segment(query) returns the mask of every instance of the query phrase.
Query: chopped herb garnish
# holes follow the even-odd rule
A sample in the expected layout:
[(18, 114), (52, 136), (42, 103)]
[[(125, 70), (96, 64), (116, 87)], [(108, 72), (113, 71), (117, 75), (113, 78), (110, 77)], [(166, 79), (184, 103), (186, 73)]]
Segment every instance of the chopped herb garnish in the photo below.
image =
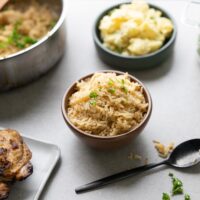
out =
[(89, 105), (95, 106), (96, 105), (96, 101), (95, 100), (91, 100), (89, 103), (91, 104)]
[(96, 91), (92, 91), (91, 93), (90, 91), (89, 97), (92, 99), (89, 101), (90, 105), (91, 105), (95, 106), (96, 104), (96, 99), (98, 96), (97, 92)]
[(25, 44), (18, 42), (17, 41), (15, 45), (19, 48), (21, 49), (25, 48)]
[(15, 26), (12, 33), (8, 38), (8, 44), (15, 45), (17, 47), (22, 49), (26, 47), (26, 44), (33, 44), (37, 42), (38, 41), (30, 37), (26, 36), (23, 35), (19, 33), (19, 29), (18, 31), (20, 24), (21, 26), (21, 22), (16, 22)]
[(108, 91), (109, 92), (112, 94), (116, 93), (115, 92), (115, 89), (113, 88), (109, 88)]
[(190, 195), (186, 194), (185, 195), (184, 200), (191, 200)]
[(184, 194), (183, 193), (183, 184), (178, 178), (174, 177), (174, 175), (170, 173), (169, 175), (172, 179), (173, 186), (172, 191), (172, 195)]
[(108, 84), (112, 86), (114, 83), (114, 82), (110, 77), (109, 80)]
[(13, 44), (15, 44), (17, 47), (20, 39), (21, 40), (22, 37), (21, 34), (18, 33), (18, 29), (19, 23), (16, 23), (12, 33), (8, 38), (8, 43)]
[(127, 94), (128, 93), (128, 89), (124, 86), (122, 86), (121, 89)]
[(7, 47), (7, 44), (4, 42), (0, 42), (0, 48), (2, 48), (2, 49)]
[(23, 23), (21, 22), (23, 21), (20, 20), (16, 21), (15, 25), (15, 29), (17, 29), (18, 31), (19, 26)]
[(89, 96), (89, 97), (94, 99), (98, 97), (98, 94), (94, 91), (92, 91)]
[[(184, 194), (184, 200), (191, 200), (190, 195), (186, 194), (185, 192), (185, 195), (183, 189), (183, 185), (182, 181), (175, 177), (174, 177), (173, 173), (169, 173), (169, 175), (172, 179), (173, 188), (172, 189), (172, 195), (175, 195)], [(163, 193), (162, 200), (170, 200), (170, 196), (166, 193)]]
[(56, 25), (56, 21), (54, 20), (52, 21), (51, 22), (49, 26), (50, 30), (51, 29)]
[(24, 43), (29, 44), (34, 44), (38, 41), (30, 37), (26, 36), (24, 38)]
[(162, 200), (170, 200), (170, 196), (166, 193), (163, 193)]
[(117, 81), (121, 84), (121, 88), (127, 95), (128, 91), (127, 87), (125, 87), (125, 80), (124, 79), (118, 80), (117, 78)]

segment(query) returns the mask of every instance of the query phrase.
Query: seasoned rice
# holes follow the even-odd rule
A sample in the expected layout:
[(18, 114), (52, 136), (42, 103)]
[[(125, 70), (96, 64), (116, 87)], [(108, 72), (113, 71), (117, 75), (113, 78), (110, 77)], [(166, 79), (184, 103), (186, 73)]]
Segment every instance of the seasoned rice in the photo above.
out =
[(145, 98), (143, 91), (143, 87), (139, 83), (130, 81), (129, 75), (127, 73), (123, 75), (117, 75), (114, 73), (95, 73), (92, 77), (81, 81), (76, 83), (77, 91), (70, 97), (67, 110), (70, 121), (78, 128), (83, 131), (90, 134), (101, 136), (113, 136), (117, 135), (122, 134), (139, 125), (143, 119), (147, 112), (148, 104)]

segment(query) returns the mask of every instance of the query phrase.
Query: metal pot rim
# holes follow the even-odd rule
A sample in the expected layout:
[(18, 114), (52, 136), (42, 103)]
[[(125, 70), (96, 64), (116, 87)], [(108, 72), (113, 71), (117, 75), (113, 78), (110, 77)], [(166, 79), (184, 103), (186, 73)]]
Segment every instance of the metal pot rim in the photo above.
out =
[(13, 54), (11, 54), (5, 57), (0, 58), (0, 62), (3, 61), (7, 60), (11, 58), (13, 58), (30, 51), (33, 49), (34, 49), (46, 41), (55, 34), (56, 31), (60, 28), (63, 23), (65, 19), (66, 11), (66, 4), (65, 0), (60, 0), (62, 4), (62, 10), (58, 21), (51, 31), (50, 31), (36, 43), (30, 46), (29, 47), (17, 52)]

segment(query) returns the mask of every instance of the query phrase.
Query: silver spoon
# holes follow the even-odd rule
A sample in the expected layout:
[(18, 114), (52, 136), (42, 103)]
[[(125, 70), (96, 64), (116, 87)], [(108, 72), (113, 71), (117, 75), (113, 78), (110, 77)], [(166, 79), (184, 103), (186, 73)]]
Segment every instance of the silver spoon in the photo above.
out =
[(148, 170), (164, 164), (172, 167), (179, 168), (186, 168), (191, 167), (200, 163), (200, 139), (193, 139), (188, 141), (187, 141), (180, 144), (175, 148), (167, 160), (165, 160), (159, 163), (154, 164), (150, 164), (139, 167), (129, 170), (118, 173), (98, 180), (87, 184), (82, 186), (75, 189), (75, 192), (78, 194), (92, 190), (102, 187), (115, 182), (119, 181), (137, 174)]

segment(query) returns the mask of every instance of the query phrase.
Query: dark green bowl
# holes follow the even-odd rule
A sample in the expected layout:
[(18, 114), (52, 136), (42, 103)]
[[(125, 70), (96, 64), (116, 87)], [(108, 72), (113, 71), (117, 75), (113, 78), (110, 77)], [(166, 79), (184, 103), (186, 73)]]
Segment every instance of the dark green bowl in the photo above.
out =
[(99, 26), (100, 20), (112, 10), (119, 7), (121, 5), (126, 3), (122, 3), (113, 6), (107, 9), (100, 14), (97, 18), (94, 25), (93, 30), (93, 37), (95, 45), (96, 48), (99, 56), (102, 61), (111, 66), (123, 69), (135, 69), (139, 70), (146, 69), (154, 67), (159, 66), (159, 64), (165, 60), (172, 54), (175, 41), (177, 33), (177, 28), (174, 19), (163, 9), (154, 5), (150, 4), (149, 4), (151, 8), (154, 8), (161, 11), (162, 12), (162, 16), (169, 18), (172, 22), (174, 26), (174, 29), (172, 35), (168, 38), (160, 49), (152, 53), (146, 55), (140, 56), (125, 56), (110, 50), (104, 46), (102, 40), (100, 36)]

